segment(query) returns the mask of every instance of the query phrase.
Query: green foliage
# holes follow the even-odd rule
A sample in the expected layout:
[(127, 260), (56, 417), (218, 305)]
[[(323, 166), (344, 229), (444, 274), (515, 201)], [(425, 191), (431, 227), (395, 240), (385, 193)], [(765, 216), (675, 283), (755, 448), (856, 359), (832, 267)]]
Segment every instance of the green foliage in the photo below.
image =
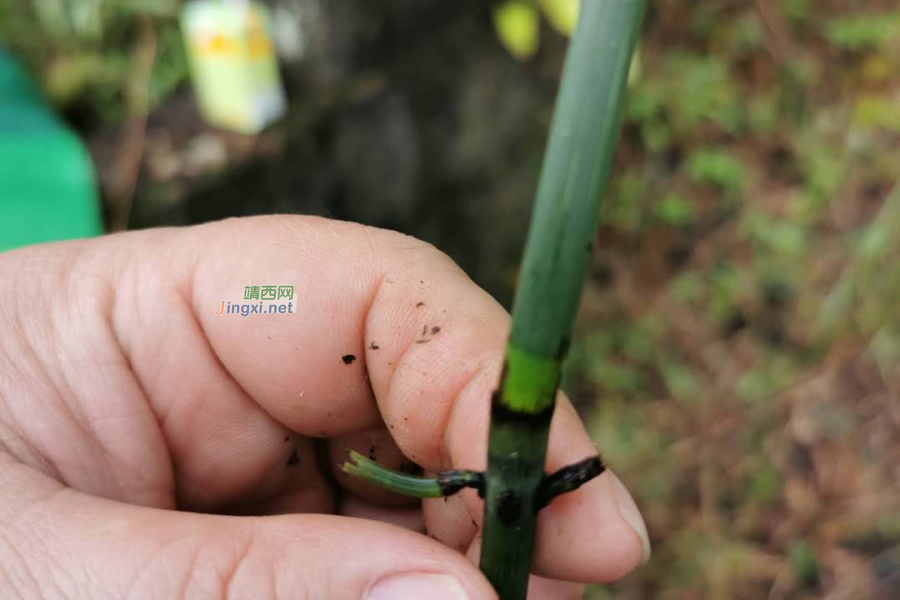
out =
[(670, 192), (658, 201), (653, 208), (653, 212), (656, 217), (662, 221), (677, 227), (684, 227), (693, 224), (696, 218), (693, 204), (686, 198), (682, 195), (676, 192)]
[(751, 211), (744, 217), (743, 229), (752, 241), (759, 246), (762, 252), (784, 258), (797, 258), (803, 256), (808, 246), (808, 230), (804, 227), (781, 218), (772, 217), (760, 211)]
[(733, 312), (741, 292), (741, 274), (736, 265), (723, 262), (716, 263), (708, 274), (708, 294), (707, 313), (710, 318), (716, 321), (725, 321)]
[(797, 540), (792, 542), (789, 546), (788, 553), (789, 561), (796, 577), (802, 585), (807, 586), (815, 585), (819, 579), (819, 561), (812, 547), (806, 542)]
[(813, 16), (814, 0), (782, 0), (781, 7), (784, 12), (785, 17), (790, 21), (797, 23), (806, 21)]
[(581, 347), (582, 365), (584, 371), (598, 387), (608, 393), (630, 395), (639, 394), (646, 383), (647, 370), (663, 361), (674, 363), (669, 357), (658, 354), (657, 341), (661, 324), (650, 317), (640, 322), (612, 327), (595, 333), (586, 339)]
[(577, 24), (580, 5), (580, 0), (538, 0), (538, 3), (549, 23), (558, 31), (566, 36), (570, 36), (574, 31)]
[(797, 357), (778, 351), (764, 351), (759, 364), (743, 372), (737, 379), (734, 390), (736, 398), (745, 402), (763, 402), (768, 400), (775, 394), (784, 389), (798, 377), (806, 363), (800, 362)]
[(681, 273), (674, 278), (669, 286), (669, 292), (674, 301), (684, 303), (690, 303), (699, 299), (705, 291), (707, 282), (702, 274), (696, 271), (686, 271)]
[(738, 133), (747, 119), (746, 109), (739, 100), (740, 92), (731, 75), (728, 62), (717, 55), (702, 55), (682, 50), (675, 49), (665, 55), (661, 62), (646, 66), (643, 70), (645, 74), (636, 85), (629, 101), (627, 118), (640, 125), (643, 141), (651, 151), (660, 151), (669, 146), (673, 138), (688, 135), (701, 124), (708, 123), (725, 132)]
[[(86, 0), (75, 2), (46, 0), (39, 2), (0, 5), (0, 37), (9, 48), (23, 57), (38, 74), (43, 87), (52, 101), (63, 110), (73, 107), (85, 110), (101, 122), (118, 122), (137, 110), (155, 106), (186, 80), (188, 73), (186, 58), (176, 18), (180, 2), (176, 0)], [(156, 59), (148, 82), (133, 82), (143, 72), (138, 63), (142, 41), (138, 24), (143, 20), (151, 24), (156, 38)], [(134, 84), (135, 88), (147, 89), (147, 98), (138, 101), (129, 97), (128, 87)]]
[(674, 93), (670, 96), (674, 115), (680, 116), (682, 123), (676, 123), (676, 131), (695, 126), (703, 120), (707, 118), (724, 131), (735, 134), (742, 124), (743, 110), (739, 91), (731, 76), (728, 63), (722, 58), (715, 55), (698, 56), (693, 54), (676, 52), (665, 58), (665, 70), (670, 73), (679, 73), (680, 77), (671, 79), (672, 88), (669, 92), (675, 92), (674, 86), (678, 86), (679, 90), (691, 90), (690, 94)]
[(493, 12), (494, 26), (499, 39), (512, 56), (520, 60), (532, 58), (539, 48), (540, 40), (539, 14), (535, 7), (529, 2), (518, 0), (509, 0), (495, 7)]
[[(628, 107), (633, 155), (613, 182), (604, 220), (615, 265), (608, 292), (596, 309), (600, 323), (584, 331), (579, 369), (598, 397), (589, 429), (614, 470), (627, 474), (654, 536), (654, 559), (633, 576), (589, 597), (631, 600), (648, 597), (691, 598), (827, 597), (843, 589), (855, 597), (873, 597), (872, 590), (843, 576), (833, 550), (849, 553), (838, 532), (859, 520), (887, 543), (897, 539), (897, 520), (859, 510), (871, 493), (888, 495), (896, 445), (867, 423), (881, 422), (900, 366), (900, 208), (898, 114), (895, 89), (896, 10), (876, 15), (844, 4), (844, 11), (812, 0), (784, 0), (767, 5), (783, 19), (796, 51), (782, 61), (772, 60), (770, 32), (751, 6), (716, 3), (659, 5), (661, 39), (648, 35), (642, 74)], [(673, 245), (692, 249), (687, 255), (670, 261)], [(868, 550), (852, 550), (852, 560), (872, 561)], [(802, 533), (812, 543), (783, 537)]]
[(688, 157), (686, 165), (688, 173), (696, 182), (714, 184), (726, 191), (739, 191), (743, 187), (745, 179), (744, 167), (740, 160), (733, 154), (725, 150), (717, 148), (702, 148), (695, 151)]
[(749, 53), (763, 48), (766, 34), (764, 25), (756, 10), (752, 8), (748, 8), (738, 17), (731, 21), (730, 26), (723, 31), (725, 37), (724, 41), (731, 51), (737, 54)]
[(580, 5), (580, 0), (506, 0), (493, 8), (494, 27), (500, 41), (513, 57), (519, 60), (528, 60), (536, 54), (540, 45), (540, 19), (542, 14), (557, 31), (566, 36), (571, 36), (577, 24)]
[(158, 48), (156, 61), (152, 70), (149, 88), (149, 106), (157, 106), (174, 91), (185, 82), (188, 71), (187, 57), (184, 48), (184, 44), (179, 29), (175, 27), (164, 27), (159, 30), (157, 44)]
[(854, 108), (853, 119), (854, 123), (864, 127), (880, 127), (895, 133), (900, 133), (900, 110), (896, 99), (884, 94), (862, 94), (857, 100)]
[(846, 161), (842, 160), (844, 156), (843, 149), (835, 147), (826, 136), (814, 132), (801, 132), (795, 143), (798, 162), (806, 182), (807, 190), (823, 198), (831, 197), (840, 185), (846, 172)]
[(900, 279), (900, 264), (888, 258), (900, 252), (900, 185), (893, 190), (876, 216), (868, 226), (847, 235), (850, 252), (848, 260), (820, 306), (816, 321), (816, 330), (821, 335), (833, 335), (843, 328), (849, 327), (869, 336), (874, 335), (885, 327), (885, 315), (892, 315), (900, 301)]
[(762, 466), (751, 475), (747, 492), (747, 501), (754, 503), (768, 503), (773, 501), (780, 497), (783, 487), (783, 480), (779, 472), (771, 466)]
[(646, 212), (643, 205), (646, 188), (645, 181), (639, 172), (630, 170), (619, 174), (612, 184), (613, 188), (609, 196), (606, 207), (602, 214), (603, 221), (623, 231), (635, 233), (640, 230), (646, 219)]
[(642, 380), (640, 372), (632, 366), (608, 360), (597, 359), (592, 365), (589, 375), (597, 382), (602, 382), (602, 386), (610, 392), (617, 393), (634, 394), (641, 388)]
[(679, 361), (672, 359), (662, 362), (660, 369), (663, 379), (669, 392), (674, 398), (680, 402), (695, 402), (699, 400), (702, 392), (702, 383), (690, 367)]
[(781, 95), (775, 91), (763, 90), (753, 96), (750, 100), (748, 107), (748, 126), (750, 130), (760, 134), (769, 134), (774, 132), (779, 124), (781, 119)]
[(840, 48), (853, 51), (859, 51), (879, 47), (900, 36), (900, 9), (883, 13), (857, 13), (839, 17), (830, 20), (826, 23), (825, 34), (831, 43)]

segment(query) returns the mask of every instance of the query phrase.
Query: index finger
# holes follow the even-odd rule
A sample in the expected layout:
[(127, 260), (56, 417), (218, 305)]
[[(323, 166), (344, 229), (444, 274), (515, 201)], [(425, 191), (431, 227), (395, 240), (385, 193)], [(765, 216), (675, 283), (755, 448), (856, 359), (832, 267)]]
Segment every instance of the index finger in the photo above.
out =
[[(505, 311), (441, 252), (408, 236), (358, 225), (305, 217), (275, 217), (228, 221), (186, 231), (176, 244), (179, 255), (191, 257), (184, 275), (191, 306), (215, 354), (229, 374), (269, 415), (293, 430), (308, 435), (335, 435), (377, 426), (382, 418), (404, 455), (428, 469), (484, 468), (491, 388), (496, 387), (509, 318)], [(633, 518), (626, 515), (614, 479), (606, 476), (563, 498), (541, 513), (537, 570), (550, 577), (584, 581), (609, 580), (631, 570), (647, 552)], [(593, 445), (570, 405), (564, 400), (558, 408), (551, 435), (548, 467), (555, 468), (595, 453)], [(260, 286), (294, 286), (290, 313), (228, 312), (222, 306), (271, 304), (254, 298), (244, 300), (245, 289)], [(479, 500), (470, 496), (466, 503), (472, 515), (479, 515)]]

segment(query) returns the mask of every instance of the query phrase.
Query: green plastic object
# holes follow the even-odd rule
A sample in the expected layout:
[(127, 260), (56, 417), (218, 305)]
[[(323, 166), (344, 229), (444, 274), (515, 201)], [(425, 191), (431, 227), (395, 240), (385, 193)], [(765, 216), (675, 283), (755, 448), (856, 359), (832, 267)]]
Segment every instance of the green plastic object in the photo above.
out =
[(103, 233), (96, 181), (90, 157), (81, 141), (53, 112), (44, 100), (33, 81), (17, 61), (0, 48), (0, 252), (14, 248), (38, 243), (94, 236)]

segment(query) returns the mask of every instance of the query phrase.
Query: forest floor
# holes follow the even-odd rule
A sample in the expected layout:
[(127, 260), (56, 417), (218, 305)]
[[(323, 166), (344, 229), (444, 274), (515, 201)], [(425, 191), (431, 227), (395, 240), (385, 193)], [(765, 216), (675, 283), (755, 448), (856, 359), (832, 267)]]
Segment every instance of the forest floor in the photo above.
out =
[(642, 79), (631, 93), (625, 141), (595, 256), (596, 271), (586, 297), (570, 387), (586, 414), (599, 449), (635, 493), (644, 511), (655, 551), (651, 562), (621, 583), (592, 590), (591, 598), (690, 600), (842, 598), (900, 598), (900, 189), (900, 12), (885, 2), (863, 14), (848, 14), (849, 2), (780, 2), (755, 2), (730, 10), (686, 10), (675, 2), (645, 39)]

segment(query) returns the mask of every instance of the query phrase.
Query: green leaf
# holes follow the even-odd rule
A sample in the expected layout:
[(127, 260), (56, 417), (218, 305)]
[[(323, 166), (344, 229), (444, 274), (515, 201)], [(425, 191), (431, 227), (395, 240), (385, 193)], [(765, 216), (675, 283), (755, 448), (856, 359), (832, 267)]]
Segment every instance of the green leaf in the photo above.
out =
[(861, 237), (855, 251), (856, 256), (863, 261), (870, 261), (881, 260), (890, 248), (893, 240), (892, 232), (893, 224), (887, 221), (875, 221), (872, 225), (867, 228)]
[(789, 545), (788, 558), (790, 563), (799, 581), (806, 586), (811, 586), (817, 584), (819, 577), (819, 564), (815, 552), (809, 544), (804, 541), (794, 541)]
[[(673, 122), (673, 128), (680, 132), (687, 133), (701, 123), (709, 120), (728, 133), (737, 133), (746, 119), (746, 106), (726, 60), (714, 55), (707, 56), (677, 50), (667, 53), (661, 70), (665, 81), (663, 93), (668, 114)], [(690, 89), (689, 95), (683, 92)]]
[(641, 363), (646, 363), (653, 357), (655, 349), (654, 333), (651, 328), (638, 323), (634, 323), (622, 327), (622, 329), (619, 333), (619, 341), (623, 354), (630, 360)]
[(689, 174), (695, 181), (702, 183), (711, 183), (730, 191), (738, 191), (743, 187), (745, 176), (743, 163), (729, 151), (716, 148), (702, 148), (692, 153), (688, 158), (686, 166)]
[(613, 185), (613, 191), (610, 195), (607, 208), (602, 213), (602, 221), (624, 232), (635, 233), (640, 230), (645, 216), (646, 216), (640, 201), (647, 183), (640, 173), (633, 171), (626, 171), (618, 176)]
[(813, 13), (813, 0), (782, 0), (782, 8), (787, 18), (792, 21), (799, 22), (807, 20)]
[(683, 227), (694, 223), (695, 219), (695, 210), (693, 204), (686, 198), (676, 192), (670, 192), (656, 203), (653, 209), (654, 216), (667, 223), (677, 227)]
[(639, 46), (635, 48), (629, 68), (628, 78), (627, 82), (629, 89), (634, 87), (641, 78), (642, 71), (641, 52)]
[(590, 372), (591, 377), (598, 385), (607, 390), (613, 392), (633, 394), (637, 392), (641, 385), (642, 379), (641, 374), (634, 367), (604, 358), (591, 365)]
[(557, 31), (566, 36), (570, 36), (574, 31), (577, 24), (580, 5), (580, 0), (539, 0), (539, 3), (548, 21)]
[(706, 283), (706, 278), (696, 271), (687, 271), (679, 275), (673, 280), (669, 286), (669, 292), (674, 300), (679, 302), (686, 303), (696, 300), (701, 297)]
[(750, 501), (754, 503), (767, 503), (777, 499), (783, 488), (783, 482), (780, 473), (772, 467), (763, 467), (754, 474), (749, 484), (748, 495)]
[(682, 363), (670, 360), (665, 362), (662, 366), (662, 375), (666, 385), (671, 395), (679, 401), (688, 403), (697, 401), (699, 399), (701, 388), (700, 382), (691, 370)]
[(501, 42), (514, 58), (521, 60), (526, 60), (532, 58), (538, 50), (540, 41), (539, 16), (537, 11), (532, 5), (519, 0), (509, 0), (494, 9), (493, 16), (495, 30)]
[(864, 127), (880, 127), (900, 134), (900, 108), (896, 100), (887, 95), (864, 94), (857, 99), (853, 114), (853, 122)]
[(751, 52), (762, 47), (765, 39), (765, 30), (757, 11), (754, 9), (746, 10), (743, 15), (736, 19), (727, 32), (727, 38), (723, 41), (730, 46), (737, 52)]
[(799, 257), (805, 252), (807, 245), (808, 235), (807, 231), (803, 228), (788, 222), (782, 222), (773, 222), (764, 239), (770, 246), (775, 253), (793, 257)]
[(847, 50), (858, 51), (883, 46), (888, 40), (900, 36), (900, 9), (884, 13), (854, 14), (840, 17), (832, 20), (826, 24), (825, 35), (832, 44)]
[(843, 180), (847, 167), (840, 152), (835, 152), (834, 146), (820, 136), (813, 135), (800, 139), (797, 148), (800, 165), (804, 175), (807, 187), (811, 192), (826, 198), (835, 193)]
[(741, 275), (731, 265), (724, 263), (719, 263), (708, 273), (708, 281), (710, 285), (709, 292), (708, 310), (712, 318), (719, 320), (723, 320), (729, 317), (738, 303), (741, 281)]

